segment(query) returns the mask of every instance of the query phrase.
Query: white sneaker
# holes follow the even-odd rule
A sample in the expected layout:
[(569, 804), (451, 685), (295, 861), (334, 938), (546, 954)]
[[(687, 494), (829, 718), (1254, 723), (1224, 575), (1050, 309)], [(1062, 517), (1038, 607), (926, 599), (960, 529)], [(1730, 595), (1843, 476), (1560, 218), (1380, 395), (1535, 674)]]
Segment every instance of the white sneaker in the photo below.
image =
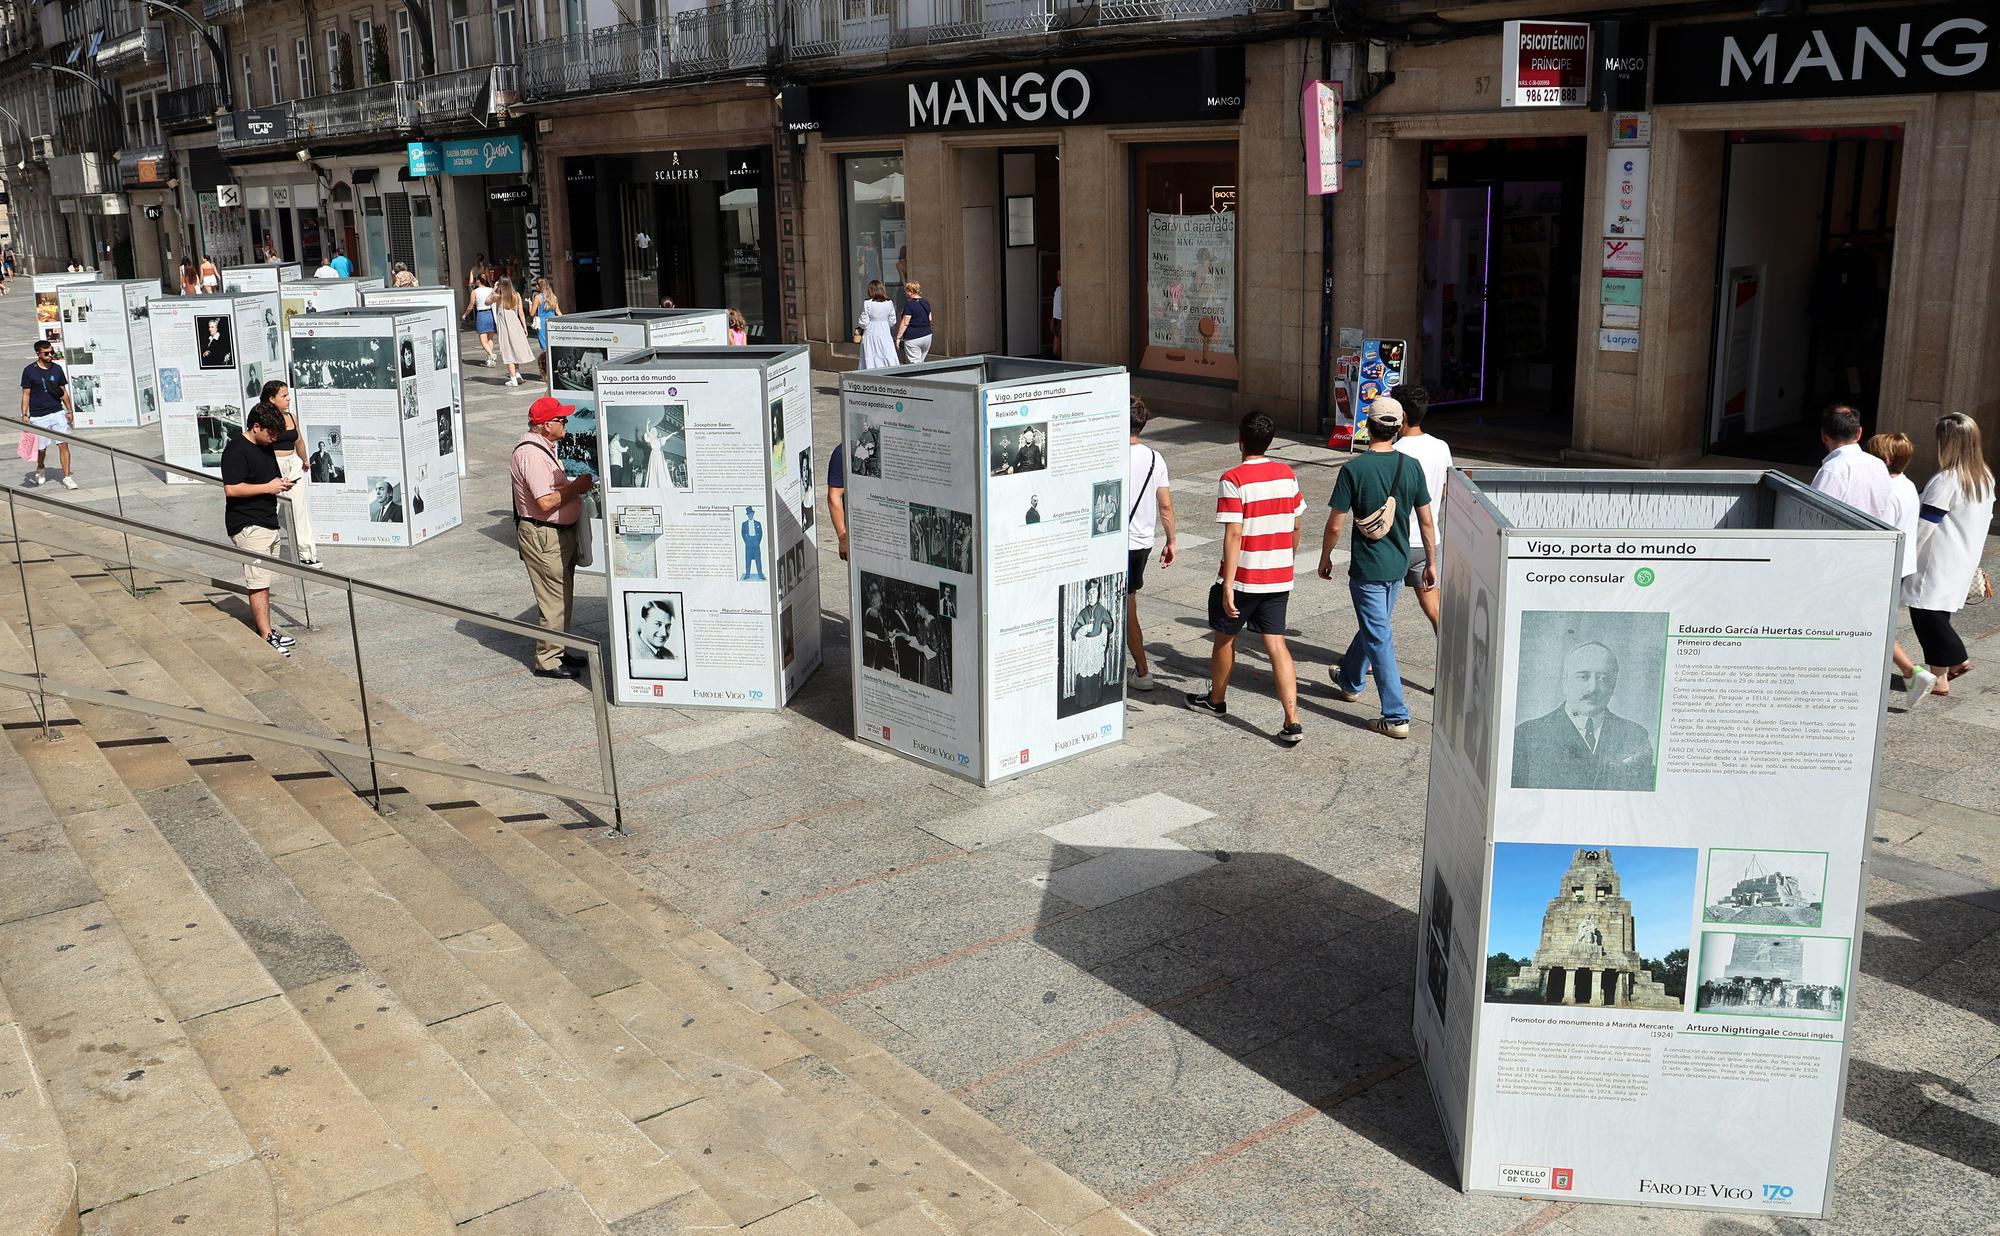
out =
[(488, 353), (484, 362), (486, 367), (495, 367), (497, 363), (497, 359), (494, 354)]
[(28, 487), (36, 487), (44, 484), (44, 477), (41, 469), (29, 470), (22, 483)]
[(1936, 686), (1938, 677), (1926, 669), (1919, 668), (1907, 678), (1905, 711), (1913, 710)]
[(517, 387), (521, 385), (520, 377), (514, 375), (504, 384), (509, 387)]
[(79, 489), (79, 485), (70, 474), (65, 473), (61, 481), (62, 486), (69, 490), (75, 490)]
[(1152, 690), (1156, 685), (1156, 679), (1149, 674), (1135, 673), (1130, 674), (1127, 680), (1129, 686), (1135, 690), (1146, 691)]

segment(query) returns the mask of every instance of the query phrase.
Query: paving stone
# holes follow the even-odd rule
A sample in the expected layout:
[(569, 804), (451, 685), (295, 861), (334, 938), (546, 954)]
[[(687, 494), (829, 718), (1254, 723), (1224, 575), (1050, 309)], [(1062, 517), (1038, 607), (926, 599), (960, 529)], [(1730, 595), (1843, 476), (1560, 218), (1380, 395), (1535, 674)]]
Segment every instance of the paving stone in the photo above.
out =
[(408, 1233), (412, 1236), (434, 1233), (442, 1236), (455, 1230), (443, 1200), (425, 1177), (415, 1176), (339, 1202), (306, 1217), (298, 1226), (301, 1236), (347, 1236), (352, 1233)]
[(435, 937), (441, 940), (492, 925), (497, 921), (493, 913), (465, 893), (407, 840), (392, 831), (388, 835), (349, 844), (349, 853), (369, 874)]
[(574, 1188), (564, 1187), (547, 1192), (463, 1224), (456, 1230), (464, 1236), (589, 1236), (610, 1231)]
[(782, 1161), (744, 1134), (716, 1100), (702, 1098), (640, 1123), (640, 1129), (664, 1151), (676, 1158), (735, 1224), (746, 1226), (815, 1195), (815, 1191)]
[(175, 1231), (199, 1232), (216, 1236), (267, 1236), (280, 1229), (276, 1204), (264, 1165), (253, 1157), (218, 1170), (89, 1210), (82, 1218), (83, 1236), (146, 1236)]
[(696, 1190), (614, 1223), (611, 1227), (616, 1236), (696, 1236), (701, 1233), (731, 1232), (738, 1230), (727, 1214), (704, 1191)]
[(813, 1197), (757, 1222), (745, 1226), (742, 1230), (755, 1236), (838, 1236), (858, 1233), (862, 1230), (823, 1197)]
[(51, 822), (15, 830), (0, 836), (0, 869), (8, 873), (0, 883), (0, 924), (97, 902), (99, 890), (77, 859), (60, 825)]

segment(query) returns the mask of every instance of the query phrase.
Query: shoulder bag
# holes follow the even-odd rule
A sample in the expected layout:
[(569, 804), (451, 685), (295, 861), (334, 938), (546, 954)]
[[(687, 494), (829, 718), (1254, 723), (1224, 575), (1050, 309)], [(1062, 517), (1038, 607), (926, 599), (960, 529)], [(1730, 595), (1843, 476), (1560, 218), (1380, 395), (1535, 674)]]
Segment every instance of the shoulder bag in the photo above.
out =
[(1384, 503), (1374, 511), (1358, 517), (1355, 524), (1356, 532), (1368, 541), (1378, 541), (1389, 535), (1396, 525), (1398, 504), (1395, 495), (1398, 488), (1403, 467), (1408, 458), (1405, 453), (1397, 452), (1398, 457), (1387, 496)]

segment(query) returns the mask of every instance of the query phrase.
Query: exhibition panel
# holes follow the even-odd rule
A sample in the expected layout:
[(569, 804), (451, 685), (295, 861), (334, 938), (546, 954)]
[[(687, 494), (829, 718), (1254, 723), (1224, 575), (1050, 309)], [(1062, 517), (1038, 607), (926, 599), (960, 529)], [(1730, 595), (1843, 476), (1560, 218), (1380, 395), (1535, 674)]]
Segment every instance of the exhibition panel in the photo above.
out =
[(71, 283), (57, 289), (60, 323), (64, 335), (62, 351), (74, 405), (73, 425), (80, 429), (150, 425), (159, 419), (157, 397), (152, 387), (153, 357), (151, 333), (148, 326), (149, 302), (161, 294), (154, 279)]
[[(361, 306), (372, 309), (433, 308), (444, 310), (453, 325), (446, 333), (446, 361), (449, 375), (454, 437), (459, 443), (465, 440), (464, 403), (458, 323), (459, 307), (454, 289), (445, 286), (429, 285), (395, 288), (384, 287), (378, 279), (360, 279), (352, 281), (361, 288)], [(458, 474), (463, 478), (467, 473), (468, 462), (466, 452), (458, 452), (455, 457)]]
[(461, 523), (461, 497), (457, 457), (460, 453), (452, 407), (447, 340), (452, 328), (451, 314), (442, 308), (361, 308), (298, 315), (291, 323), (293, 414), (299, 425), (299, 448), (308, 465), (307, 505), (321, 542), (341, 545), (414, 546)]
[(221, 270), (222, 289), (225, 294), (277, 291), (281, 282), (297, 280), (304, 274), (299, 263), (265, 263), (255, 265), (226, 267)]
[[(221, 456), (231, 433), (242, 429), (246, 410), (258, 401), (264, 381), (284, 376), (277, 293), (273, 291), (235, 295), (156, 297), (149, 303), (148, 319), (155, 368), (152, 377), (162, 427), (163, 457), (169, 462), (218, 474)], [(169, 483), (193, 483), (168, 474)]]
[(295, 279), (280, 284), (281, 340), (289, 364), (290, 328), (292, 320), (302, 314), (323, 313), (361, 307), (363, 291), (372, 286), (379, 286), (379, 280), (345, 279)]
[[(547, 323), (548, 394), (576, 408), (557, 453), (569, 476), (597, 475), (599, 429), (593, 379), (598, 366), (628, 354), (650, 348), (727, 346), (727, 314), (722, 310), (627, 308), (561, 315)], [(584, 496), (585, 509), (594, 526), (591, 559), (584, 569), (602, 573), (607, 549), (599, 493)]]
[(601, 364), (593, 371), (599, 431), (596, 466), (608, 539), (609, 608), (618, 703), (775, 709), (783, 706), (821, 663), (820, 606), (812, 480), (810, 353), (802, 346), (649, 349)]
[(34, 294), (36, 309), (37, 339), (48, 340), (56, 346), (58, 363), (65, 363), (64, 351), (65, 335), (61, 318), (59, 291), (62, 287), (97, 281), (96, 272), (54, 272), (31, 275), (31, 289)]
[[(1899, 534), (1779, 474), (1482, 471), (1454, 473), (1446, 497), (1444, 609), (1420, 913), (1414, 1033), (1465, 1189), (1519, 1196), (1819, 1215), (1827, 1209), (1852, 1026), (1865, 872), (1895, 617)], [(1757, 1120), (1717, 1119), (1724, 1106), (1754, 1108)]]
[(851, 632), (856, 737), (986, 784), (1123, 740), (1123, 727), (1129, 378), (1124, 369), (998, 357), (972, 357), (842, 375), (842, 398), (850, 540), (850, 582), (857, 614)]

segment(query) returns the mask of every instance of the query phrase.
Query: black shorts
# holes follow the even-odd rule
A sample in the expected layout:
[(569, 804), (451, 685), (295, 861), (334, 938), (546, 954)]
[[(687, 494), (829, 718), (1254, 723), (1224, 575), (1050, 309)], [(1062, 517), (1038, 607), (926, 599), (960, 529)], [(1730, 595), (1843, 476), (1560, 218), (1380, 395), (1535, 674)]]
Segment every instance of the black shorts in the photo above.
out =
[(1248, 593), (1238, 590), (1234, 597), (1238, 616), (1232, 619), (1223, 610), (1222, 582), (1218, 581), (1212, 585), (1208, 602), (1208, 618), (1210, 629), (1231, 636), (1245, 630), (1261, 635), (1284, 635), (1287, 629), (1286, 618), (1290, 591)]
[(1149, 547), (1141, 549), (1128, 549), (1128, 578), (1127, 595), (1139, 592), (1144, 584), (1146, 568), (1153, 549)]

